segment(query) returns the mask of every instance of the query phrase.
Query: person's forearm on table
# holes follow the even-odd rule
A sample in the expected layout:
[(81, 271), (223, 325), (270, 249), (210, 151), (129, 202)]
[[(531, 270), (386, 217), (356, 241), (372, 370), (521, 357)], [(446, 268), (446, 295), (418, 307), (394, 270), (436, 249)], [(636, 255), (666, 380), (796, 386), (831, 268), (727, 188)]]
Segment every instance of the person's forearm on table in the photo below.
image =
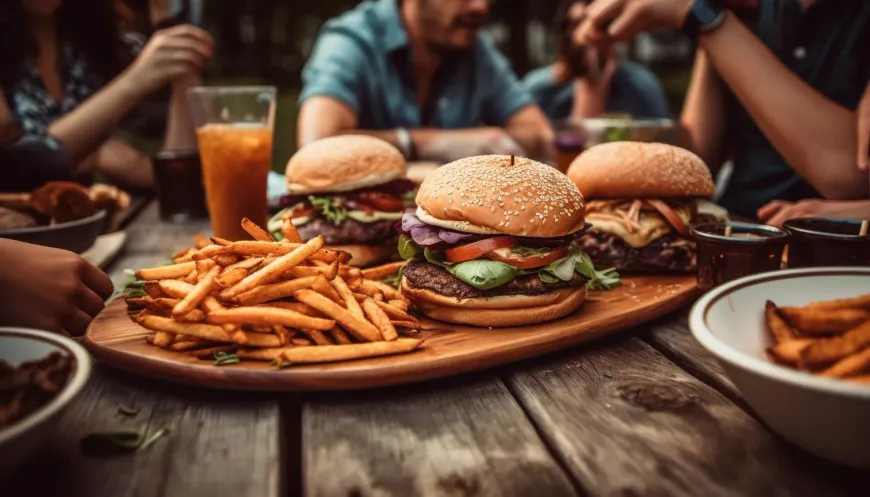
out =
[(718, 73), (747, 110), (754, 121), (791, 167), (825, 197), (831, 199), (855, 199), (866, 198), (868, 194), (868, 179), (866, 173), (859, 172), (855, 163), (857, 145), (856, 114), (828, 99), (794, 74), (735, 16), (729, 12), (723, 25), (710, 33), (700, 36), (700, 44)]
[(727, 127), (727, 115), (725, 109), (725, 96), (721, 81), (716, 74), (702, 50), (697, 50), (690, 84), (686, 97), (680, 121), (681, 129), (681, 145), (697, 154), (708, 166), (714, 172), (720, 168), (724, 160)]

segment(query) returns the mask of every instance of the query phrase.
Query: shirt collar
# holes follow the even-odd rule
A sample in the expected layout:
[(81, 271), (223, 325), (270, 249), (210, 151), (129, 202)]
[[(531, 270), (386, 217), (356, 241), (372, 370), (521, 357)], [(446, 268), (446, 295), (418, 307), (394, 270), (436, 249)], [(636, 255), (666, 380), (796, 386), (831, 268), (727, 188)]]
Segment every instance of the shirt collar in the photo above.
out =
[(383, 40), (387, 51), (391, 52), (408, 46), (408, 38), (406, 30), (402, 20), (399, 5), (401, 0), (380, 0), (378, 7), (384, 28), (384, 33)]

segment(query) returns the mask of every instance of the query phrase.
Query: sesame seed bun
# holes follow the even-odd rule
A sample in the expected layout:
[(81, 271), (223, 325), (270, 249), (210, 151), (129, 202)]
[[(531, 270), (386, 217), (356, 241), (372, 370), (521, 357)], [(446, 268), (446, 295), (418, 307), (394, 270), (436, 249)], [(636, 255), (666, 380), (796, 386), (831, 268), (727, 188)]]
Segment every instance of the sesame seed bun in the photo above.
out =
[(588, 198), (613, 197), (617, 198), (668, 197), (709, 197), (715, 193), (715, 186), (710, 172), (701, 158), (689, 151), (678, 147), (659, 143), (621, 142), (612, 142), (594, 146), (582, 153), (572, 162), (566, 174)]
[(384, 245), (352, 244), (345, 244), (341, 245), (326, 245), (325, 248), (347, 252), (351, 254), (351, 258), (348, 264), (355, 267), (359, 267), (363, 268), (387, 261), (396, 254), (396, 248), (394, 244)]
[(386, 183), (405, 176), (405, 161), (403, 155), (394, 147), (386, 141), (374, 137), (359, 135), (345, 135), (321, 139), (303, 147), (292, 156), (287, 165), (285, 170), (288, 192), (298, 194), (326, 192), (344, 192)]
[(579, 308), (586, 298), (586, 287), (563, 289), (540, 295), (514, 295), (459, 299), (448, 297), (426, 289), (417, 289), (410, 286), (404, 277), (401, 283), (402, 294), (408, 297), (416, 307), (429, 317), (441, 321), (479, 326), (502, 327), (507, 326), (519, 326), (544, 322), (564, 317)]
[(559, 237), (578, 231), (585, 223), (584, 197), (571, 181), (554, 168), (527, 158), (515, 157), (511, 165), (511, 155), (487, 155), (461, 159), (441, 167), (431, 173), (421, 185), (416, 198), (418, 216), (423, 222), (463, 232), (538, 237)]

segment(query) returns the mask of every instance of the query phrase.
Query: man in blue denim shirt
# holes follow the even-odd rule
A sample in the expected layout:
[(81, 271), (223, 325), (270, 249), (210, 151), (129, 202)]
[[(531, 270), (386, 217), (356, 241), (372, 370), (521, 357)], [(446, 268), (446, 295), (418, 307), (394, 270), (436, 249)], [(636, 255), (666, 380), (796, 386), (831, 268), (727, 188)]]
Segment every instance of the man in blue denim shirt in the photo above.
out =
[(304, 70), (298, 131), (299, 145), (325, 137), (349, 132), (369, 134), (386, 140), (397, 146), (408, 158), (447, 161), (470, 155), (497, 153), (542, 156), (551, 142), (552, 132), (543, 114), (513, 74), (509, 64), (486, 35), (479, 32), (486, 22), (490, 0), (375, 0), (365, 2), (347, 13), (326, 23), (319, 35), (312, 54)]

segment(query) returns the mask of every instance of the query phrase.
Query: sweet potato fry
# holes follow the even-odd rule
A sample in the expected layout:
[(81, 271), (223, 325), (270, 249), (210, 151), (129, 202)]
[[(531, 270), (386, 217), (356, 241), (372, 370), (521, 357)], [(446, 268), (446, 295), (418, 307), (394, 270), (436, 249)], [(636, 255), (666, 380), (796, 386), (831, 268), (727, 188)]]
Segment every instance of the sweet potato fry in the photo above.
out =
[[(241, 305), (249, 306), (292, 296), (297, 290), (309, 288), (313, 285), (317, 277), (305, 277), (262, 286), (256, 287), (235, 297), (235, 300)], [(225, 291), (220, 293), (222, 298), (226, 298), (224, 294)]]
[(397, 262), (392, 262), (378, 266), (361, 270), (362, 277), (369, 280), (381, 280), (397, 273), (401, 267), (405, 265), (406, 261), (399, 261)]
[(251, 274), (240, 282), (224, 291), (221, 295), (227, 298), (231, 298), (262, 285), (272, 283), (277, 280), (280, 276), (290, 268), (296, 266), (323, 246), (324, 241), (322, 236), (318, 236), (300, 246), (287, 254), (280, 257), (268, 266), (256, 272)]
[(776, 342), (780, 342), (790, 340), (797, 338), (796, 332), (779, 316), (777, 307), (772, 301), (768, 300), (765, 305), (765, 317), (767, 328), (770, 333)]
[(778, 312), (793, 327), (803, 333), (807, 334), (820, 333), (825, 334), (846, 331), (870, 319), (870, 311), (861, 309), (837, 309), (831, 310), (806, 307), (801, 308), (789, 307), (781, 307)]
[(302, 243), (303, 240), (298, 231), (292, 223), (291, 219), (283, 219), (282, 224), (281, 231), (286, 241), (294, 243)]
[(297, 347), (284, 349), (281, 356), (284, 360), (291, 363), (323, 363), (358, 359), (410, 352), (422, 345), (422, 339), (403, 338), (388, 342), (383, 341), (371, 343), (343, 345), (327, 345), (312, 347)]
[(334, 288), (349, 311), (359, 317), (366, 317), (360, 305), (354, 297), (353, 294), (341, 276), (336, 276), (331, 283)]
[(186, 262), (188, 263), (175, 264), (166, 266), (162, 266), (153, 268), (141, 269), (135, 272), (135, 277), (140, 280), (149, 281), (153, 281), (165, 279), (174, 279), (181, 278), (186, 276), (195, 269), (195, 262)]
[[(394, 327), (386, 313), (381, 309), (373, 299), (367, 299), (362, 303), (362, 307), (369, 320), (379, 329), (384, 340), (389, 341), (393, 341), (397, 339), (398, 335)], [(356, 303), (355, 299), (353, 302)]]
[(821, 372), (821, 376), (842, 378), (861, 374), (859, 373), (870, 372), (870, 347), (840, 360), (828, 368)]
[(237, 307), (208, 313), (207, 321), (212, 324), (221, 324), (225, 323), (243, 325), (266, 325), (270, 326), (279, 325), (295, 328), (305, 328), (325, 331), (329, 330), (336, 324), (333, 319), (315, 318), (291, 310), (268, 307)]
[(363, 341), (378, 341), (382, 339), (380, 331), (377, 327), (364, 319), (354, 314), (325, 297), (311, 290), (299, 290), (294, 295), (296, 299), (314, 308), (338, 322), (349, 332), (353, 334), (359, 339)]
[(801, 361), (800, 353), (807, 347), (815, 341), (812, 339), (797, 339), (781, 342), (768, 348), (767, 352), (775, 361), (783, 364), (797, 366)]
[(255, 240), (260, 241), (275, 242), (275, 239), (267, 232), (261, 227), (246, 217), (241, 220), (241, 225), (244, 230)]
[(866, 347), (870, 346), (870, 320), (855, 328), (848, 331), (840, 336), (816, 340), (811, 344), (800, 352), (801, 363), (807, 365), (823, 365), (838, 361)]

